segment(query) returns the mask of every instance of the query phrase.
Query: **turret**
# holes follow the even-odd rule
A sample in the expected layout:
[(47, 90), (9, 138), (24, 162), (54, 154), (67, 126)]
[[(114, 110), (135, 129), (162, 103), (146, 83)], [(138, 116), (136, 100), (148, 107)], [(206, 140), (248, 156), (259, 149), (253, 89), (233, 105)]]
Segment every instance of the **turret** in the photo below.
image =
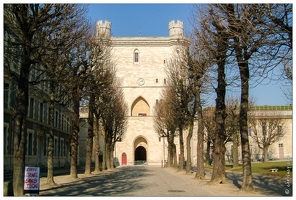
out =
[(110, 38), (111, 32), (111, 22), (110, 22), (106, 20), (105, 22), (101, 20), (96, 23), (96, 28), (97, 36), (101, 36), (103, 37)]
[(170, 21), (168, 25), (169, 31), (169, 36), (172, 37), (177, 37), (182, 36), (184, 35), (183, 30), (184, 32), (183, 23), (183, 22), (179, 20), (175, 21), (176, 20), (171, 20), (173, 21)]

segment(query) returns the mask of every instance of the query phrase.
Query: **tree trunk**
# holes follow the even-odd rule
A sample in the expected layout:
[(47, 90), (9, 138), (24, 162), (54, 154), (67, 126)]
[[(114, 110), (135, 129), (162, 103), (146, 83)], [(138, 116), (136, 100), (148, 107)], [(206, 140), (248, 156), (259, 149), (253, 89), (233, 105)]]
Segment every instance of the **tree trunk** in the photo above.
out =
[(172, 147), (173, 157), (173, 167), (175, 168), (179, 167), (178, 166), (177, 151), (176, 146), (174, 143)]
[(95, 99), (93, 94), (90, 95), (89, 106), (88, 123), (88, 134), (87, 138), (86, 153), (85, 173), (86, 174), (91, 174), (91, 170), (92, 156), (94, 132), (93, 126), (94, 124), (94, 114), (93, 110), (94, 110), (93, 106), (94, 102)]
[(95, 141), (94, 146), (95, 144), (95, 170), (93, 171), (98, 172), (100, 171), (100, 164), (99, 159), (100, 153), (99, 138), (99, 123), (97, 118), (96, 120), (96, 126)]
[(215, 147), (213, 157), (213, 173), (211, 179), (209, 183), (211, 184), (222, 183), (226, 183), (226, 179), (225, 164), (225, 153), (226, 149), (224, 144), (224, 140), (223, 137), (219, 137), (218, 135), (215, 140)]
[(205, 155), (206, 159), (206, 163), (209, 167), (211, 164), (210, 149), (211, 149), (210, 145), (211, 143), (208, 138), (206, 149), (206, 157)]
[(248, 67), (246, 63), (240, 62), (240, 67), (239, 65), (240, 70), (241, 82), (241, 98), (240, 115), (240, 119), (239, 123), (241, 136), (242, 160), (243, 160), (243, 182), (242, 187), (241, 189), (245, 191), (252, 191), (253, 189), (252, 179), (251, 162), (251, 157), (249, 145), (248, 130), (248, 110), (249, 88), (249, 71)]
[[(73, 131), (71, 139), (71, 159), (70, 172), (70, 176), (74, 178), (78, 178), (77, 173), (77, 166), (78, 152), (78, 148), (79, 126), (79, 99), (74, 100), (74, 106), (73, 111), (74, 109), (73, 118)], [(75, 96), (79, 96), (78, 94)]]
[(212, 177), (210, 181), (211, 184), (216, 183), (226, 183), (225, 160), (225, 154), (226, 150), (224, 142), (226, 138), (225, 124), (226, 114), (225, 97), (226, 91), (225, 70), (225, 49), (226, 39), (223, 40), (218, 43), (218, 49), (221, 55), (217, 56), (218, 64), (218, 85), (216, 89), (217, 98), (216, 99), (215, 119), (216, 125), (216, 132), (214, 144), (213, 162), (213, 172)]
[(170, 131), (172, 132), (169, 135), (168, 143), (169, 143), (171, 150), (171, 155), (168, 161), (169, 163), (170, 161), (170, 166), (173, 167), (177, 168), (178, 163), (177, 159), (176, 146), (174, 143), (174, 132)]
[(111, 169), (111, 145), (109, 141), (107, 141), (106, 146), (105, 150), (106, 148), (106, 166), (107, 170)]
[(194, 116), (191, 120), (189, 131), (189, 132), (186, 139), (187, 153), (186, 171), (186, 174), (191, 174), (191, 139), (193, 134), (194, 120)]
[(29, 70), (29, 66), (25, 66), (21, 68), (20, 75), (20, 81), (18, 84), (16, 99), (16, 104), (15, 108), (16, 108), (14, 127), (14, 149), (13, 172), (13, 190), (14, 196), (20, 196), (24, 195), (24, 172), (25, 166), (26, 144), (27, 140), (26, 123), (26, 118), (28, 106), (28, 84)]
[(107, 169), (107, 154), (106, 145), (106, 141), (104, 144), (103, 150), (104, 148), (103, 154), (103, 158), (102, 169), (103, 171)]
[(264, 162), (268, 162), (268, 150), (269, 146), (264, 146), (263, 150), (264, 154)]
[[(241, 137), (242, 158), (243, 164), (243, 182), (241, 190), (248, 191), (252, 191), (253, 189), (252, 179), (251, 162), (251, 157), (249, 145), (248, 130), (248, 120), (249, 98), (249, 71), (248, 60), (250, 57), (250, 55), (245, 45), (246, 45), (238, 35), (235, 35), (232, 37), (233, 41), (233, 45), (238, 66), (240, 75), (241, 85), (241, 100), (239, 118), (240, 116), (239, 125)], [(234, 8), (234, 4), (227, 4), (227, 8), (228, 16), (232, 16), (228, 18), (230, 30), (235, 33), (239, 33), (243, 32), (240, 27), (241, 19), (235, 19), (236, 14)]]
[(172, 155), (173, 157), (172, 150), (172, 144), (170, 142), (170, 138), (169, 140), (170, 136), (169, 135), (165, 138), (167, 138), (168, 146), (167, 162), (167, 167), (171, 167), (173, 164), (173, 158)]
[(179, 162), (179, 169), (182, 170), (184, 169), (184, 146), (183, 135), (183, 131), (182, 127), (179, 127), (179, 132), (181, 133), (179, 133), (180, 149), (180, 153), (179, 157), (180, 155)]
[(113, 143), (110, 148), (110, 169), (114, 169), (114, 151), (115, 143)]
[(47, 147), (48, 158), (47, 159), (47, 166), (48, 170), (47, 175), (47, 184), (52, 185), (56, 185), (55, 181), (54, 183), (54, 179), (53, 160), (53, 155), (54, 147), (53, 149), (54, 131), (54, 102), (55, 98), (54, 95), (55, 87), (54, 82), (51, 81), (50, 86), (50, 98), (49, 111), (50, 111), (49, 115), (50, 125), (48, 142)]
[[(197, 169), (196, 173), (195, 178), (202, 179), (206, 178), (205, 177), (205, 175), (204, 162), (205, 164), (203, 151), (204, 149), (204, 126), (203, 119), (201, 102), (200, 97), (200, 92), (197, 92), (196, 100), (197, 100), (196, 104), (197, 106), (198, 124), (197, 137), (198, 135), (197, 146)], [(198, 91), (200, 91), (199, 88)]]
[(238, 158), (238, 136), (237, 131), (234, 131), (233, 134), (233, 147), (232, 151), (233, 163), (233, 168), (237, 168), (239, 167)]

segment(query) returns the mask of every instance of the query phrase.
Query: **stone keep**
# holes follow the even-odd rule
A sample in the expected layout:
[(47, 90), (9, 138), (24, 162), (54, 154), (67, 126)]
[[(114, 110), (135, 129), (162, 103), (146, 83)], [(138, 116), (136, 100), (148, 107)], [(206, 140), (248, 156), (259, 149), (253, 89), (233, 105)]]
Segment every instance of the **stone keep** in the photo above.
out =
[[(166, 64), (174, 52), (189, 44), (187, 39), (183, 36), (183, 21), (172, 21), (168, 23), (169, 37), (111, 37), (112, 54), (117, 70), (117, 75), (122, 83), (122, 87), (124, 92), (124, 96), (129, 108), (128, 117), (128, 128), (121, 142), (117, 142), (115, 149), (114, 156), (119, 165), (133, 165), (139, 163), (145, 163), (149, 165), (160, 165), (163, 160), (167, 160), (164, 150), (165, 145), (162, 139), (154, 129), (153, 122), (153, 107), (160, 99), (160, 94), (162, 90), (167, 84), (167, 80), (165, 70)], [(103, 35), (110, 38), (111, 28), (111, 23), (107, 21), (97, 21), (97, 35)]]

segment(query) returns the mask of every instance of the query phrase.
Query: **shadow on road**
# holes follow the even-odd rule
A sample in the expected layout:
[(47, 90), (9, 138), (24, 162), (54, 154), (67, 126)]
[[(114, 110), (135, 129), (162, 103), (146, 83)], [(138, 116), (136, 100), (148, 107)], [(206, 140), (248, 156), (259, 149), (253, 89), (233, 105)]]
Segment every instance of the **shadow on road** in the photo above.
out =
[(93, 176), (86, 179), (79, 180), (71, 183), (64, 184), (61, 186), (56, 187), (43, 190), (40, 191), (40, 196), (123, 196), (128, 193), (142, 188), (141, 184), (139, 184), (141, 178), (146, 177), (150, 175), (150, 170), (142, 166), (137, 166), (139, 170), (135, 170), (135, 168), (125, 167), (116, 168), (114, 171), (106, 172), (99, 174)]
[[(260, 192), (260, 193), (268, 195), (283, 196), (292, 196), (292, 182), (283, 178), (275, 176), (274, 177), (263, 175), (254, 174), (252, 175), (253, 179), (253, 185), (256, 191)], [(235, 186), (240, 189), (242, 185), (243, 179), (243, 175), (240, 173), (227, 173), (227, 178), (232, 181)]]

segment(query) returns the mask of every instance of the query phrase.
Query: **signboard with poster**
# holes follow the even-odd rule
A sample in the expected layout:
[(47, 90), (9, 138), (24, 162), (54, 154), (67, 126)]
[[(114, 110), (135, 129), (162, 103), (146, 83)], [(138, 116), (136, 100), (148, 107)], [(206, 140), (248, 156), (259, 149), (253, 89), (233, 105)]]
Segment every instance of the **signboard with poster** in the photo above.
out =
[(38, 195), (39, 194), (40, 180), (40, 168), (38, 167), (25, 167), (24, 182), (24, 190), (26, 195), (29, 194), (29, 195), (32, 194)]

